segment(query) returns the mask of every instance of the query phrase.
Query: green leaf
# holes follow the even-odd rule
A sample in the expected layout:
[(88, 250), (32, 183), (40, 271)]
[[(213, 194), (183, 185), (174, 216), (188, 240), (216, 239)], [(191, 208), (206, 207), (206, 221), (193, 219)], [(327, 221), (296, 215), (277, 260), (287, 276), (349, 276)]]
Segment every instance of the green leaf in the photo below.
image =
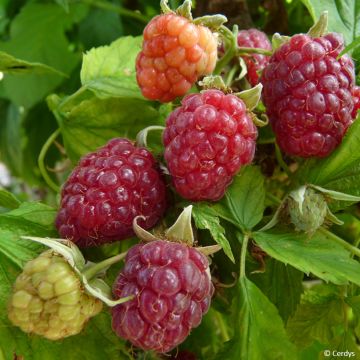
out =
[(286, 264), (290, 264), (294, 267), (307, 274), (312, 273), (322, 279), (340, 285), (346, 284), (350, 281), (360, 286), (360, 264), (356, 261), (350, 258), (350, 253), (343, 247), (319, 231), (310, 238), (307, 234), (301, 233), (288, 233), (284, 231), (274, 230), (269, 231), (253, 233), (254, 238), (259, 246), (268, 254), (274, 258)]
[(95, 97), (90, 98), (81, 102), (69, 111), (58, 118), (62, 133), (66, 150), (68, 155), (72, 161), (77, 162), (80, 156), (92, 151), (103, 145), (110, 139), (116, 137), (123, 136), (135, 138), (138, 131), (150, 124), (160, 123), (159, 113), (146, 101), (135, 99), (128, 99), (114, 98), (102, 100)]
[(200, 229), (206, 229), (210, 231), (211, 235), (216, 242), (222, 247), (225, 253), (231, 260), (231, 261), (235, 262), (234, 256), (233, 256), (230, 244), (225, 235), (225, 229), (220, 225), (220, 221), (216, 214), (210, 206), (205, 203), (199, 203), (193, 205), (193, 210), (192, 214), (195, 221), (196, 227)]
[(67, 0), (55, 0), (56, 3), (63, 7), (66, 12), (70, 11), (69, 10), (69, 1)]
[(5, 52), (0, 51), (0, 71), (3, 72), (13, 74), (21, 74), (33, 72), (34, 73), (45, 73), (52, 72), (57, 74), (61, 76), (66, 76), (66, 75), (51, 67), (44, 64), (33, 62), (29, 62), (22, 60), (16, 58)]
[(43, 237), (56, 236), (56, 232), (54, 228), (54, 222), (56, 210), (40, 203), (24, 203), (16, 210), (0, 215), (0, 321), (0, 349), (5, 360), (13, 360), (15, 354), (29, 360), (60, 360), (65, 357), (73, 360), (96, 360), (100, 359), (109, 360), (122, 360), (130, 357), (125, 350), (125, 344), (112, 332), (110, 314), (106, 312), (100, 314), (91, 320), (84, 331), (79, 335), (70, 337), (58, 342), (49, 341), (38, 336), (31, 336), (12, 326), (7, 318), (7, 303), (15, 278), (19, 275), (24, 264), (31, 259), (37, 256), (43, 248), (34, 242), (21, 239), (21, 235), (30, 235)]
[(271, 359), (296, 359), (296, 354), (294, 345), (288, 339), (281, 319), (275, 307), (267, 298), (252, 282), (245, 278), (241, 278), (238, 284), (238, 292), (235, 301), (234, 317), (235, 321), (235, 333), (234, 338), (225, 344), (225, 348), (217, 354), (216, 359), (236, 360), (243, 359), (250, 360)]
[(81, 81), (83, 86), (92, 91), (100, 98), (119, 97), (143, 98), (136, 82), (135, 71), (135, 60), (141, 45), (142, 37), (135, 37), (127, 36), (119, 39), (110, 45), (92, 49), (85, 54), (83, 59), (83, 63), (81, 71)]
[[(73, 53), (65, 36), (65, 32), (83, 15), (84, 9), (83, 5), (78, 5), (71, 7), (72, 11), (67, 14), (63, 8), (55, 4), (28, 3), (22, 8), (20, 12), (11, 23), (10, 32), (10, 40), (4, 42), (0, 42), (0, 48), (15, 57), (30, 62), (42, 63), (52, 67), (68, 75), (71, 73), (80, 60), (79, 55)], [(6, 75), (2, 81), (6, 97), (10, 99), (18, 105), (28, 108), (32, 106), (39, 101), (47, 94), (58, 86), (64, 80), (56, 74), (48, 73), (41, 76), (34, 74), (24, 74), (21, 78), (14, 75)]]
[(290, 338), (298, 347), (303, 348), (311, 345), (314, 341), (318, 341), (323, 344), (329, 344), (335, 336), (337, 326), (343, 323), (344, 319), (343, 312), (343, 304), (341, 298), (334, 292), (329, 292), (326, 294), (316, 293), (316, 287), (315, 290), (311, 290), (306, 293), (301, 304), (297, 309), (294, 317), (290, 318), (288, 322), (287, 329)]
[(303, 291), (303, 287), (302, 283), (303, 277), (303, 273), (290, 265), (286, 265), (274, 259), (271, 258), (266, 261), (265, 267), (265, 271), (261, 273), (255, 273), (251, 275), (251, 278), (255, 283), (278, 309), (280, 315), (286, 324), (289, 317), (293, 315), (297, 306), (300, 302), (301, 295)]
[(235, 177), (231, 186), (227, 190), (223, 199), (217, 204), (216, 208), (220, 216), (238, 226), (244, 230), (249, 230), (259, 223), (263, 216), (265, 197), (264, 178), (259, 168), (252, 166), (247, 166)]
[(0, 207), (2, 207), (10, 209), (15, 209), (19, 207), (21, 203), (13, 194), (0, 187)]
[(360, 36), (359, 36), (355, 38), (350, 44), (345, 47), (343, 51), (339, 54), (339, 58), (340, 57), (345, 54), (348, 53), (352, 52), (354, 49), (360, 46)]
[(360, 14), (360, 2), (356, 0), (301, 0), (308, 9), (315, 23), (321, 14), (325, 10), (329, 12), (328, 31), (331, 32), (337, 32), (343, 34), (347, 44), (351, 43), (353, 39), (360, 35), (360, 24), (359, 20)]
[[(311, 160), (305, 163), (303, 167), (298, 170), (299, 177), (303, 183), (307, 183), (319, 185), (325, 188), (357, 196), (360, 196), (360, 188), (358, 185), (360, 181), (360, 153), (358, 150), (360, 147), (360, 122), (358, 118), (351, 126), (341, 144), (331, 155), (321, 160)], [(332, 210), (351, 205), (350, 203), (336, 202), (331, 206)]]

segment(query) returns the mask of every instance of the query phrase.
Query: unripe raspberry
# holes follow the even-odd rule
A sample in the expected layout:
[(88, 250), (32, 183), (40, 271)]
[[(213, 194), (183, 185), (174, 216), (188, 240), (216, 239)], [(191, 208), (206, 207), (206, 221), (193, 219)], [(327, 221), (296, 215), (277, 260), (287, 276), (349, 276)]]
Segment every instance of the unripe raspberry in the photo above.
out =
[(354, 87), (352, 90), (352, 94), (354, 102), (354, 107), (351, 115), (354, 120), (357, 116), (358, 111), (360, 108), (360, 87), (358, 86), (354, 86)]
[(303, 202), (299, 208), (299, 202), (294, 200), (292, 197), (289, 197), (287, 201), (287, 208), (292, 222), (297, 230), (299, 230), (310, 233), (313, 233), (323, 224), (328, 211), (328, 207), (323, 195), (316, 192), (310, 188), (306, 188)]
[(23, 271), (16, 280), (12, 294), (8, 306), (8, 315), (11, 322), (15, 325), (19, 327), (25, 332), (40, 335), (51, 340), (56, 340), (77, 334), (83, 329), (87, 321), (101, 311), (102, 307), (102, 302), (86, 293), (77, 274), (62, 256), (50, 250), (44, 252), (37, 258), (28, 262), (25, 266)]
[(187, 93), (200, 76), (211, 73), (215, 67), (217, 59), (217, 38), (207, 27), (193, 24), (189, 19), (172, 13), (157, 16), (150, 21), (144, 30), (144, 39), (142, 49), (137, 58), (136, 63), (136, 67), (137, 81), (141, 89), (142, 93), (146, 98), (163, 102), (168, 102)]
[(257, 129), (253, 123), (251, 115), (247, 110), (244, 102), (233, 94), (226, 95), (218, 90), (206, 90), (199, 94), (192, 94), (185, 97), (182, 101), (182, 105), (169, 115), (163, 137), (163, 142), (165, 146), (165, 159), (175, 187), (179, 194), (185, 198), (195, 201), (206, 200), (216, 201), (222, 197), (227, 187), (231, 182), (233, 177), (242, 166), (252, 162), (255, 150), (255, 141), (257, 137)]
[(115, 282), (113, 290), (115, 297), (136, 296), (133, 300), (117, 306), (112, 309), (113, 329), (119, 336), (128, 340), (137, 347), (146, 350), (153, 350), (160, 353), (168, 352), (185, 340), (191, 330), (199, 325), (203, 316), (209, 308), (214, 289), (211, 281), (208, 262), (207, 258), (196, 249), (180, 243), (175, 243), (163, 240), (158, 240), (143, 244), (139, 244), (130, 249), (125, 260), (125, 265)]
[[(254, 29), (248, 29), (239, 31), (237, 40), (239, 48), (240, 47), (258, 48), (268, 50), (272, 50), (271, 44), (266, 34), (260, 30)], [(270, 56), (259, 54), (253, 54), (248, 56), (242, 56), (246, 64), (247, 68), (247, 73), (246, 78), (253, 87), (259, 83), (259, 74), (265, 67), (269, 63)]]
[(95, 246), (133, 236), (132, 222), (135, 217), (141, 215), (147, 218), (139, 223), (145, 228), (149, 228), (155, 225), (165, 211), (166, 206), (165, 185), (153, 156), (148, 150), (134, 146), (128, 139), (117, 138), (110, 141), (98, 150), (83, 157), (64, 185), (62, 192), (61, 207), (56, 220), (56, 225), (61, 236), (71, 240), (80, 246)]
[(263, 99), (278, 143), (282, 150), (288, 154), (303, 157), (324, 157), (330, 154), (341, 142), (348, 128), (352, 122), (351, 114), (354, 106), (354, 102), (351, 93), (354, 83), (354, 64), (348, 55), (337, 58), (344, 47), (343, 39), (341, 35), (333, 33), (315, 38), (302, 34), (293, 36), (290, 40), (277, 49), (263, 73), (261, 81), (264, 87), (263, 92)]

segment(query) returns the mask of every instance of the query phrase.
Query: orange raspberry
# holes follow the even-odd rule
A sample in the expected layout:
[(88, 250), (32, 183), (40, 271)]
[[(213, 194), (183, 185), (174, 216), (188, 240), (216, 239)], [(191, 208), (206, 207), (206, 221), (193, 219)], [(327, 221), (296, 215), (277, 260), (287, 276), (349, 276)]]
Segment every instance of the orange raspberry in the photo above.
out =
[(151, 100), (158, 100), (162, 102), (168, 102), (179, 96), (186, 94), (191, 87), (197, 80), (200, 76), (209, 74), (214, 70), (217, 59), (217, 37), (207, 27), (193, 24), (192, 22), (184, 17), (171, 13), (154, 17), (148, 24), (144, 30), (144, 39), (142, 49), (137, 58), (136, 65), (137, 81), (141, 89), (143, 96)]

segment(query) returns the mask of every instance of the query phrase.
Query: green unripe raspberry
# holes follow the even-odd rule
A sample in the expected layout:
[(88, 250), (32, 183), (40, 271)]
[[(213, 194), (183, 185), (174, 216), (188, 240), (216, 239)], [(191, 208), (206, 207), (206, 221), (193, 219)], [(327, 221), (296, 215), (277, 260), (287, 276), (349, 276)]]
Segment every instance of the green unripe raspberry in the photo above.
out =
[(90, 318), (100, 312), (102, 308), (102, 302), (86, 293), (77, 274), (62, 256), (50, 250), (44, 252), (37, 258), (27, 263), (24, 268), (23, 272), (18, 277), (14, 286), (13, 292), (9, 301), (8, 314), (10, 321), (15, 325), (21, 328), (24, 332), (37, 334), (52, 340), (61, 339), (79, 333)]
[(314, 233), (324, 222), (328, 209), (327, 204), (323, 196), (312, 189), (308, 187), (305, 192), (304, 200), (300, 211), (299, 203), (291, 197), (288, 198), (288, 210), (291, 220), (291, 222), (295, 225), (296, 229), (309, 233)]

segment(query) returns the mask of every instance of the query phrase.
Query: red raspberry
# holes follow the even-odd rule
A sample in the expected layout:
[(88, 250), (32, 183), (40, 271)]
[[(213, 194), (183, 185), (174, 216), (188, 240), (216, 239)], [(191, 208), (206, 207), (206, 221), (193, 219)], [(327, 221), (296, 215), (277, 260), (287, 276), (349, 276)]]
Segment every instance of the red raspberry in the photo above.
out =
[(144, 40), (142, 50), (137, 57), (136, 64), (137, 81), (145, 98), (153, 100), (159, 100), (162, 102), (168, 102), (187, 93), (187, 92), (200, 76), (211, 73), (215, 67), (217, 59), (217, 37), (206, 27), (194, 24), (186, 18), (173, 14), (158, 15), (150, 21), (144, 30)]
[(341, 141), (346, 131), (352, 122), (351, 115), (354, 103), (351, 93), (354, 82), (354, 65), (349, 56), (345, 55), (338, 59), (336, 58), (344, 48), (342, 35), (330, 33), (324, 36), (315, 38), (302, 34), (293, 36), (290, 41), (282, 45), (271, 58), (268, 66), (264, 69), (261, 82), (264, 84), (263, 99), (279, 145), (283, 151), (291, 155), (306, 157), (324, 157), (330, 154)]
[(130, 341), (136, 346), (145, 350), (154, 350), (161, 353), (168, 352), (185, 340), (191, 329), (196, 327), (200, 324), (203, 315), (208, 311), (214, 289), (211, 281), (208, 261), (206, 257), (197, 250), (180, 243), (175, 243), (162, 240), (158, 240), (149, 243), (136, 245), (130, 249), (125, 260), (125, 265), (114, 284), (113, 294), (117, 298), (135, 295), (133, 300), (117, 306), (112, 309), (112, 326), (117, 335)]
[(251, 162), (255, 151), (255, 141), (257, 137), (257, 130), (252, 121), (251, 116), (247, 111), (244, 102), (234, 95), (227, 95), (217, 90), (208, 90), (198, 94), (192, 94), (185, 97), (182, 101), (182, 105), (169, 115), (163, 137), (165, 148), (165, 158), (176, 189), (182, 197), (195, 201), (204, 200), (218, 200), (223, 196), (227, 186), (231, 183), (233, 177), (242, 166)]
[[(240, 47), (259, 48), (268, 50), (272, 50), (272, 46), (265, 33), (256, 29), (250, 29), (248, 30), (243, 30), (239, 31), (237, 40), (239, 48)], [(242, 56), (247, 66), (247, 73), (246, 78), (253, 87), (259, 83), (259, 72), (261, 72), (269, 62), (270, 57), (265, 55), (259, 54), (253, 54), (250, 56)]]
[(352, 92), (352, 94), (354, 102), (354, 107), (351, 115), (354, 120), (357, 116), (357, 113), (360, 108), (360, 87), (358, 86), (354, 86)]
[(154, 158), (150, 152), (144, 148), (137, 148), (128, 139), (115, 138), (96, 151), (88, 154), (81, 159), (78, 165), (73, 171), (62, 189), (61, 207), (56, 220), (56, 225), (62, 237), (70, 239), (80, 246), (94, 246), (127, 238), (133, 235), (132, 222), (136, 216), (141, 215), (146, 217), (146, 221), (140, 220), (139, 224), (145, 228), (150, 228), (160, 219), (166, 208), (165, 186), (158, 169)]

